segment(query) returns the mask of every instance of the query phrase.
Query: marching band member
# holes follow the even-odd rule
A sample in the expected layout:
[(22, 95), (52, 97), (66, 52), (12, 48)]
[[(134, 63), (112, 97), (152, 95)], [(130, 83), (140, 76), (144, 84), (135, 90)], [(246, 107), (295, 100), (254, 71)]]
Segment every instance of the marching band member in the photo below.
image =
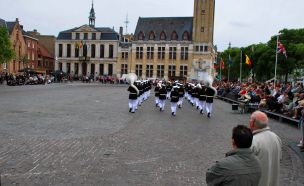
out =
[(138, 101), (137, 105), (141, 106), (142, 102), (143, 94), (143, 88), (141, 82), (142, 81), (137, 81), (136, 80), (135, 85), (138, 89), (139, 90)]
[(201, 88), (199, 92), (199, 101), (200, 109), (200, 113), (203, 114), (206, 109), (205, 107), (206, 105), (206, 88), (204, 84), (205, 83), (202, 83)]
[(178, 84), (179, 88), (178, 87), (179, 99), (178, 104), (177, 104), (179, 108), (182, 108), (184, 96), (185, 95), (185, 91), (183, 85), (182, 84)]
[(172, 116), (175, 116), (176, 114), (177, 102), (178, 104), (179, 98), (179, 91), (178, 93), (179, 88), (178, 86), (174, 86), (173, 89), (173, 90), (170, 95), (171, 101), (171, 108)]
[(199, 105), (199, 92), (201, 88), (201, 85), (198, 83), (194, 88), (194, 103), (196, 107), (197, 111), (198, 110), (200, 106)]
[(166, 96), (168, 100), (170, 97), (170, 95), (172, 88), (171, 82), (169, 82), (171, 81), (167, 82), (166, 87), (167, 95)]
[(161, 86), (161, 85), (160, 81), (155, 88), (154, 90), (155, 94), (155, 106), (158, 107), (159, 105), (159, 90)]
[(190, 102), (192, 105), (193, 107), (195, 104), (195, 97), (197, 93), (195, 91), (195, 85), (193, 84), (191, 84), (191, 89), (190, 87), (191, 92), (190, 96), (191, 94)]
[(206, 90), (206, 107), (207, 117), (209, 118), (211, 117), (213, 102), (213, 100), (217, 93), (217, 90), (213, 87), (212, 86), (212, 81), (211, 77), (209, 77), (205, 80)]
[(139, 93), (139, 92), (138, 88), (134, 85), (132, 81), (131, 80), (128, 90), (130, 92), (129, 95), (129, 112), (134, 113), (135, 113), (135, 111), (137, 108), (137, 102), (139, 101), (137, 101)]
[(167, 93), (165, 84), (162, 84), (160, 89), (159, 90), (159, 103), (160, 111), (164, 111), (165, 104), (166, 98)]

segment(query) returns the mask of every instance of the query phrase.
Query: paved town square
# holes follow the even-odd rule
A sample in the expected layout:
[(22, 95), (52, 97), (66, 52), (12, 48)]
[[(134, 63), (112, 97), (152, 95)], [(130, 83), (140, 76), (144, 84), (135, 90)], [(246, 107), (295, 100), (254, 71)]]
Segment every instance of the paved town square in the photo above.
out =
[[(219, 100), (215, 100), (213, 116), (209, 119), (206, 115), (202, 115), (186, 102), (181, 110), (177, 110), (177, 116), (172, 117), (168, 101), (164, 112), (160, 112), (154, 105), (154, 95), (144, 103), (135, 114), (128, 113), (128, 97), (127, 86), (121, 85), (111, 85), (72, 83), (15, 87), (0, 86), (0, 163), (1, 185), (65, 185), (113, 185), (117, 186), (140, 185), (180, 186), (191, 185), (206, 185), (205, 178), (206, 170), (216, 161), (224, 157), (225, 153), (231, 149), (231, 129), (238, 124), (248, 125), (250, 114), (240, 114), (231, 110), (231, 104)], [(304, 180), (303, 160), (300, 153), (291, 148), (300, 140), (300, 131), (294, 126), (271, 119), (270, 124), (273, 131), (279, 135), (283, 142), (283, 156), (280, 181), (281, 185), (304, 185)]]

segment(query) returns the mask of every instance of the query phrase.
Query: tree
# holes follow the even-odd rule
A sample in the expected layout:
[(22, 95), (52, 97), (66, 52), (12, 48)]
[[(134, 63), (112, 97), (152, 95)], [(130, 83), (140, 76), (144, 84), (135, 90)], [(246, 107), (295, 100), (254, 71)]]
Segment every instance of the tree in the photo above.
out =
[[(301, 76), (301, 74), (296, 74), (297, 70), (304, 69), (304, 29), (284, 29), (280, 31), (280, 42), (285, 46), (287, 53), (287, 58), (281, 53), (278, 54), (278, 60), (277, 77), (284, 77), (285, 82), (287, 81), (290, 74)], [(271, 37), (271, 38), (266, 44), (262, 43), (258, 44), (253, 44), (246, 47), (242, 48), (243, 53), (247, 54), (250, 58), (252, 62), (252, 66), (248, 66), (244, 64), (244, 55), (243, 58), (242, 79), (248, 77), (249, 73), (252, 67), (255, 80), (262, 81), (268, 80), (274, 77), (276, 55), (277, 35)], [(234, 78), (239, 77), (240, 69), (240, 52), (241, 48), (230, 48), (221, 53), (221, 57), (223, 58), (225, 62), (228, 61), (229, 53), (233, 62), (230, 68), (230, 79)], [(226, 75), (228, 71), (224, 71), (223, 74)]]
[(4, 27), (0, 26), (0, 64), (1, 64), (5, 63), (9, 61), (13, 58), (15, 54), (14, 51), (11, 46), (11, 42), (10, 42), (8, 30)]

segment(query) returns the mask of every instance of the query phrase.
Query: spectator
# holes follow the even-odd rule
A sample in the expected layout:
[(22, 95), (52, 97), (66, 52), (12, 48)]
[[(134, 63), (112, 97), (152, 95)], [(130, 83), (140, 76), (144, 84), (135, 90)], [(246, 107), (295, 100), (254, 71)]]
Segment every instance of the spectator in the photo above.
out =
[(225, 158), (219, 161), (209, 169), (207, 170), (206, 177), (206, 181), (209, 186), (218, 185), (248, 186), (257, 186), (261, 177), (261, 165), (257, 157), (253, 153), (250, 148), (252, 143), (253, 135), (250, 129), (244, 126), (239, 125), (233, 129), (232, 134), (232, 142), (233, 150), (227, 153)]
[(250, 128), (253, 132), (253, 140), (251, 148), (260, 161), (262, 166), (262, 176), (260, 181), (259, 186), (279, 186), (280, 165), (280, 161), (282, 156), (282, 149), (281, 151), (282, 144), (281, 139), (273, 132), (272, 132), (268, 126), (268, 118), (266, 114), (260, 111), (256, 111), (251, 115), (249, 125)]
[(304, 110), (302, 110), (301, 113), (301, 119), (300, 117), (299, 123), (301, 130), (301, 138), (300, 142), (297, 146), (302, 150), (300, 151), (304, 151), (304, 122), (303, 124), (304, 116)]

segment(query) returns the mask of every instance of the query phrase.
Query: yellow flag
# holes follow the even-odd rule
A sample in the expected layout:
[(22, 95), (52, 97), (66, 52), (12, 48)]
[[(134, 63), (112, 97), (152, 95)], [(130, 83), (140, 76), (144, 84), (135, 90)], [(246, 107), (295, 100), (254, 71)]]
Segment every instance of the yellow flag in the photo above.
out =
[(246, 58), (246, 63), (247, 65), (251, 65), (251, 61), (249, 57), (247, 57), (249, 56), (245, 54)]

